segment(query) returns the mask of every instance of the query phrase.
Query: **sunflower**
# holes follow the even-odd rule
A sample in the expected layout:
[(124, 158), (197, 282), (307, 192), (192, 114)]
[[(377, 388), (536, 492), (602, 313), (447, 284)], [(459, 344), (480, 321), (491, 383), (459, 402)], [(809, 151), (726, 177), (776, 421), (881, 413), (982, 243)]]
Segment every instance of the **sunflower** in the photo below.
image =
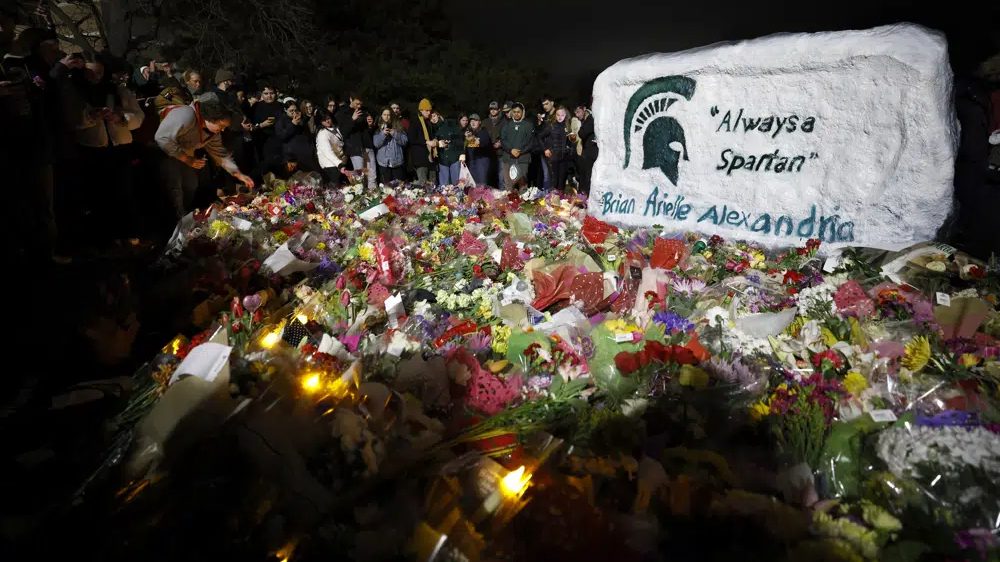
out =
[(930, 344), (926, 337), (920, 336), (912, 339), (905, 347), (905, 352), (902, 361), (902, 365), (914, 372), (918, 372), (926, 366), (930, 359), (931, 353)]

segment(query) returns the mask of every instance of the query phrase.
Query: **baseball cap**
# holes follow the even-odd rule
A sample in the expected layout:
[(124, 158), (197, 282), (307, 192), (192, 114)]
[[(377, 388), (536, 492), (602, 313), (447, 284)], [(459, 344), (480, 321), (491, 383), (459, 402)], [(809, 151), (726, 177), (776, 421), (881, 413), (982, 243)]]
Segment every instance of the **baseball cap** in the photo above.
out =
[(505, 101), (503, 105), (502, 112), (506, 112), (511, 110), (514, 104), (512, 101)]
[(481, 121), (481, 118), (479, 114), (477, 113), (473, 113), (469, 115), (469, 119), (472, 120), (476, 120)]
[(497, 109), (501, 106), (499, 106), (499, 102), (495, 101), (491, 101), (489, 104), (489, 109)]
[(222, 82), (235, 80), (235, 76), (233, 72), (224, 69), (220, 69), (216, 72), (215, 79), (215, 84), (221, 84)]

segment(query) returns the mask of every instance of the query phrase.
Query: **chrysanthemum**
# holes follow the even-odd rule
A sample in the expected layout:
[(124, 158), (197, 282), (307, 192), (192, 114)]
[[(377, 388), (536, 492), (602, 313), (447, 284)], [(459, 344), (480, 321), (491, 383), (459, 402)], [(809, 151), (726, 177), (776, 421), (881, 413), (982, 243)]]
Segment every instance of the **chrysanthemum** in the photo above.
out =
[(929, 361), (931, 353), (929, 342), (926, 337), (920, 336), (915, 338), (906, 344), (904, 355), (902, 361), (902, 365), (913, 372), (918, 372), (924, 368)]

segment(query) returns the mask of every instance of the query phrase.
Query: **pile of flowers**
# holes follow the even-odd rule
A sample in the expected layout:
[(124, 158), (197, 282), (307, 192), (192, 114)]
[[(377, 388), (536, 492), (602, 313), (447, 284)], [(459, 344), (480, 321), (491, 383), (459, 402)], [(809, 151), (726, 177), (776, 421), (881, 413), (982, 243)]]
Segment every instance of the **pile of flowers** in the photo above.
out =
[[(159, 404), (188, 400), (184, 415), (204, 407), (207, 394), (222, 395), (247, 427), (280, 414), (290, 419), (268, 442), (285, 439), (303, 477), (242, 501), (251, 527), (307, 489), (319, 511), (283, 529), (283, 545), (266, 545), (276, 557), (310, 559), (349, 551), (352, 558), (381, 558), (421, 551), (426, 536), (447, 536), (448, 552), (474, 559), (530, 547), (533, 558), (550, 551), (638, 559), (660, 552), (700, 552), (703, 559), (735, 553), (795, 559), (985, 559), (996, 548), (1000, 507), (997, 478), (1000, 443), (1000, 321), (996, 264), (981, 263), (951, 248), (928, 244), (878, 260), (861, 248), (827, 255), (816, 239), (779, 251), (717, 237), (618, 228), (586, 215), (585, 200), (554, 194), (528, 197), (484, 188), (389, 185), (371, 193), (357, 185), (324, 191), (315, 178), (301, 176), (254, 196), (231, 200), (187, 222), (163, 264), (196, 271), (202, 331), (173, 341), (142, 375), (146, 391), (112, 426), (120, 437), (106, 467), (124, 465), (125, 489), (163, 485), (179, 461), (162, 457), (165, 436), (144, 430), (143, 417), (163, 416)], [(491, 511), (453, 475), (468, 472), (471, 458), (492, 458), (509, 470), (526, 466), (543, 485), (527, 487), (527, 506)], [(231, 351), (210, 373), (186, 370), (185, 360), (212, 342)], [(198, 395), (178, 374), (226, 384)], [(747, 544), (701, 540), (728, 532)], [(574, 514), (555, 524), (550, 513)], [(408, 501), (405, 518), (393, 506)]]

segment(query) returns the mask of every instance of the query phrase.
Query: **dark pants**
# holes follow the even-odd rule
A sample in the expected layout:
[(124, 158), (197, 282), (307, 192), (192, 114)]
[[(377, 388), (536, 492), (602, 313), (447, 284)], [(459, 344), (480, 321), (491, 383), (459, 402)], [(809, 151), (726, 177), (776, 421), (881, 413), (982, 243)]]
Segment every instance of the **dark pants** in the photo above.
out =
[(391, 167), (384, 167), (380, 165), (378, 167), (378, 183), (387, 184), (393, 181), (397, 181), (401, 182), (405, 180), (405, 170), (403, 166)]
[(325, 182), (331, 186), (336, 187), (340, 185), (342, 176), (341, 169), (338, 167), (321, 168), (321, 174)]
[(562, 191), (565, 189), (568, 171), (569, 161), (567, 158), (561, 158), (557, 160), (546, 160), (549, 169), (551, 181), (550, 189)]
[(490, 158), (486, 157), (474, 158), (469, 163), (469, 168), (477, 186), (480, 185), (487, 185), (488, 181), (488, 174), (490, 163)]
[(178, 220), (188, 213), (193, 207), (193, 202), (199, 186), (199, 176), (198, 171), (173, 157), (168, 157), (163, 162), (161, 171), (165, 189), (170, 201), (177, 219)]
[(589, 194), (590, 190), (592, 171), (596, 157), (585, 153), (577, 157), (577, 167), (579, 187), (578, 189), (580, 193)]

